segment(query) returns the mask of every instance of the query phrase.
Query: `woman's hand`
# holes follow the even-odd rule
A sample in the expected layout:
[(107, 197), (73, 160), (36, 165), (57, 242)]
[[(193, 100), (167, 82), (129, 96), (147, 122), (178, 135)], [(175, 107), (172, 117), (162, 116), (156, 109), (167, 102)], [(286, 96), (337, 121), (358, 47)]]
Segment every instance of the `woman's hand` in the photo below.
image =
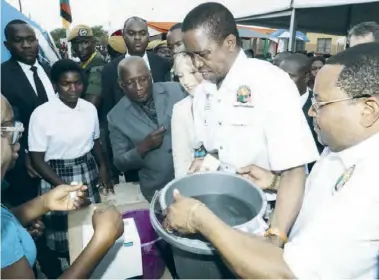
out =
[[(87, 186), (79, 185), (60, 185), (51, 190), (43, 195), (45, 206), (49, 211), (68, 211), (76, 209), (90, 204), (90, 203), (87, 197)], [(75, 197), (71, 198), (69, 194), (76, 191)]]
[(92, 218), (92, 223), (94, 230), (94, 237), (98, 240), (102, 242), (106, 242), (112, 244), (123, 234), (124, 230), (124, 226), (122, 218), (120, 212), (113, 206), (107, 206), (109, 207), (99, 208), (94, 211)]
[(100, 185), (104, 187), (99, 190), (103, 193), (101, 194), (107, 195), (110, 191), (113, 195), (115, 193), (114, 190), (114, 185), (109, 174), (108, 170), (106, 166), (100, 166), (99, 171), (99, 177)]
[(169, 232), (173, 230), (183, 233), (194, 233), (198, 231), (202, 223), (202, 219), (204, 216), (204, 211), (209, 211), (204, 204), (197, 200), (188, 197), (184, 197), (180, 194), (178, 190), (174, 190), (173, 196), (175, 201), (167, 210), (167, 214), (163, 224), (164, 228)]
[(275, 174), (268, 170), (267, 170), (255, 165), (250, 165), (245, 167), (238, 170), (237, 169), (237, 174), (241, 175), (245, 178), (251, 181), (259, 187), (264, 190), (269, 189), (272, 184), (274, 180)]

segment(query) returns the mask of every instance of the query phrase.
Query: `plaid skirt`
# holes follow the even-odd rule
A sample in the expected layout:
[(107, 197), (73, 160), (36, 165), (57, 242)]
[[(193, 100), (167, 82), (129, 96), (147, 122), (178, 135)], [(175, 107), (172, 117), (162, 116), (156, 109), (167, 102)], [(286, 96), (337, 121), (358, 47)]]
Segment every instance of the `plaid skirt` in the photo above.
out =
[[(51, 160), (46, 163), (57, 173), (57, 175), (69, 184), (72, 182), (82, 183), (88, 187), (88, 195), (91, 203), (96, 203), (100, 202), (100, 195), (97, 187), (99, 176), (98, 170), (96, 162), (91, 153), (87, 153), (86, 155), (75, 159), (63, 160)], [(45, 227), (45, 234), (47, 242), (47, 245), (50, 249), (60, 253), (68, 252), (68, 218), (67, 211), (52, 211), (43, 216), (43, 220)], [(40, 194), (43, 194), (51, 190), (54, 186), (42, 179), (40, 187)]]

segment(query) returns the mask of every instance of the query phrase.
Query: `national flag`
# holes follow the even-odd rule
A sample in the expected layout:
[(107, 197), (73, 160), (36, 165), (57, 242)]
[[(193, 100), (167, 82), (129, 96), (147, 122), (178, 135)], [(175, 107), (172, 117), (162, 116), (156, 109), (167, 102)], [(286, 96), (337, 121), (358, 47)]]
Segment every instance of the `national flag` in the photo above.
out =
[(64, 28), (68, 29), (70, 25), (72, 22), (72, 18), (70, 6), (69, 0), (60, 0), (60, 13), (62, 20), (62, 21)]

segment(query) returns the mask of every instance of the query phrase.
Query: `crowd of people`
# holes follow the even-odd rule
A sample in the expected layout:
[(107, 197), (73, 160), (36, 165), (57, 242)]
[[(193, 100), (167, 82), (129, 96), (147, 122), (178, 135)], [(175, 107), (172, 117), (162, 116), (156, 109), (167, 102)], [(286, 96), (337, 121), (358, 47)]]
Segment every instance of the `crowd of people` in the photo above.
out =
[(47, 278), (87, 278), (123, 231), (121, 216), (114, 207), (98, 210), (93, 215), (94, 236), (78, 258), (70, 266), (67, 217), (69, 211), (100, 201), (100, 194), (112, 193), (121, 173), (127, 182), (138, 182), (143, 195), (150, 202), (156, 192), (173, 179), (204, 170), (204, 158), (211, 156), (219, 160), (221, 171), (232, 170), (250, 180), (265, 191), (269, 206), (266, 212), (269, 226), (263, 237), (242, 233), (228, 226), (200, 202), (174, 191), (175, 202), (168, 209), (164, 225), (168, 232), (200, 233), (213, 244), (231, 270), (240, 278), (374, 278), (378, 277), (379, 225), (379, 190), (375, 185), (378, 160), (379, 123), (379, 25), (373, 22), (362, 23), (349, 30), (350, 48), (329, 58), (286, 52), (280, 53), (270, 62), (254, 58), (243, 50), (234, 17), (224, 5), (210, 2), (198, 6), (189, 12), (182, 23), (175, 24), (167, 33), (167, 41), (149, 42), (147, 21), (134, 16), (125, 21), (122, 38), (109, 39), (110, 63), (98, 53), (91, 28), (85, 25), (79, 25), (71, 29), (68, 39), (80, 61), (61, 59), (51, 67), (37, 63), (38, 43), (34, 29), (21, 20), (12, 20), (5, 28), (5, 44), (12, 57), (1, 65), (1, 132), (2, 218), (1, 232), (2, 278), (34, 278), (36, 259)]

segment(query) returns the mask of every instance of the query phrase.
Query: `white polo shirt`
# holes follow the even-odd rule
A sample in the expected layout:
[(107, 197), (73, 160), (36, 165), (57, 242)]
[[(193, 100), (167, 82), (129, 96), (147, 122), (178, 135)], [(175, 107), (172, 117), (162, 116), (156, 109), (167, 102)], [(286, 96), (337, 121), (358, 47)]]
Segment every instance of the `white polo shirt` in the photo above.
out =
[[(289, 240), (284, 249), (284, 259), (297, 278), (349, 279), (354, 278), (376, 279), (378, 275), (379, 235), (379, 194), (378, 177), (379, 155), (379, 133), (357, 145), (339, 153), (331, 153), (327, 147), (323, 153), (320, 160), (314, 166), (308, 178), (302, 208), (290, 234)], [(349, 179), (343, 180), (338, 183), (340, 176), (346, 173), (355, 164), (355, 168)], [(335, 191), (337, 185), (339, 190)]]
[(100, 134), (99, 129), (99, 124), (97, 111), (94, 105), (80, 98), (77, 105), (73, 110), (65, 104), (57, 97), (43, 104), (35, 109), (31, 116), (29, 127), (29, 132), (28, 143), (30, 152), (45, 152), (45, 162), (54, 159), (75, 159), (84, 155), (91, 151), (94, 145), (94, 140), (98, 139)]
[[(217, 90), (216, 85), (205, 81), (196, 88), (193, 104), (196, 140), (203, 143), (208, 152), (217, 152), (226, 169), (233, 169), (255, 164), (263, 168), (275, 171), (280, 171), (307, 164), (318, 159), (319, 157), (315, 143), (303, 112), (299, 104), (299, 93), (294, 83), (286, 73), (274, 65), (262, 60), (247, 58), (242, 49), (222, 84), (221, 88)], [(246, 94), (246, 98), (241, 97)]]

